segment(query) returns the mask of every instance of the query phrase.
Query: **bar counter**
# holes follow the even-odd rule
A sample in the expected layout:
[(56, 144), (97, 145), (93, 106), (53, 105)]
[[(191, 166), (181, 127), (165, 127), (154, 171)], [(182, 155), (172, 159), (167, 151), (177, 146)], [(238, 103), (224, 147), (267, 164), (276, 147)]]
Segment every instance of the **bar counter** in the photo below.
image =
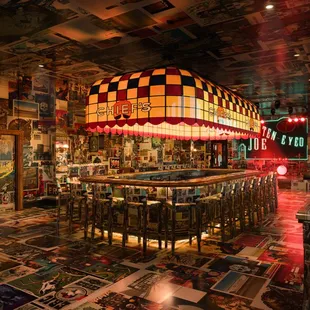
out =
[[(70, 184), (71, 195), (68, 213), (73, 220), (74, 206), (78, 205), (79, 217), (84, 223), (84, 238), (88, 239), (89, 221), (91, 221), (91, 240), (95, 238), (95, 230), (100, 229), (102, 241), (107, 230), (109, 245), (113, 240), (113, 233), (120, 233), (122, 237), (122, 245), (126, 246), (129, 234), (137, 237), (139, 243), (143, 239), (143, 253), (146, 253), (148, 239), (157, 240), (159, 249), (163, 243), (166, 249), (171, 242), (171, 249), (174, 253), (176, 241), (188, 238), (190, 245), (195, 238), (198, 250), (200, 251), (202, 236), (205, 232), (209, 235), (218, 234), (223, 242), (236, 236), (247, 228), (251, 229), (262, 223), (264, 217), (270, 212), (274, 212), (277, 207), (277, 179), (274, 173), (265, 174), (259, 171), (223, 169), (178, 169), (150, 172), (132, 173), (104, 176), (92, 176), (79, 178), (80, 184)], [(81, 215), (85, 213), (84, 220)], [(71, 231), (72, 224), (69, 227)]]
[[(136, 186), (147, 187), (170, 187), (174, 188), (189, 187), (197, 187), (227, 182), (239, 179), (244, 179), (261, 175), (261, 171), (247, 170), (216, 169), (201, 169), (197, 170), (193, 169), (179, 169), (175, 170), (150, 172), (145, 172), (131, 173), (107, 176), (92, 176), (80, 178), (80, 182), (84, 183), (103, 184)], [(181, 175), (192, 172), (205, 172), (214, 175), (201, 177), (195, 177), (185, 180), (165, 180), (143, 179), (143, 177), (160, 175), (177, 173)]]

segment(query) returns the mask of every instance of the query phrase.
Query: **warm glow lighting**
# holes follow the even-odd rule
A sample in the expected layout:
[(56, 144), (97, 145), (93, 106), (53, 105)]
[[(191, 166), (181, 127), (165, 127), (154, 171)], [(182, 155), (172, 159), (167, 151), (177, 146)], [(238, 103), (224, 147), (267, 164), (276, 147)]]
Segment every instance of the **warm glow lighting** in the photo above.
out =
[(302, 121), (300, 122), (304, 122), (305, 120), (305, 118), (303, 116), (300, 120)]
[[(93, 84), (86, 102), (86, 130), (93, 132), (102, 132), (134, 136), (157, 137), (170, 139), (191, 140), (237, 139), (255, 136), (259, 134), (261, 129), (260, 118), (257, 107), (252, 103), (227, 90), (220, 87), (190, 71), (171, 67), (167, 68), (156, 69), (99, 80)], [(109, 91), (111, 85), (115, 85), (115, 81), (120, 81), (120, 86), (125, 81), (135, 79), (145, 83), (145, 76), (151, 76), (150, 81), (142, 88), (137, 88), (120, 89), (116, 91)], [(211, 95), (211, 89), (216, 89), (219, 97), (225, 97), (229, 104), (229, 108), (219, 105)], [(198, 90), (193, 86), (182, 85), (182, 76), (192, 81), (198, 80), (201, 86)], [(177, 77), (179, 77), (178, 88), (174, 84)], [(240, 106), (238, 113), (231, 111)]]
[(287, 169), (286, 166), (282, 165), (280, 166), (278, 166), (277, 171), (278, 174), (282, 176), (283, 176), (287, 173)]
[(39, 67), (42, 68), (45, 66), (43, 64), (39, 64)]
[(288, 120), (288, 122), (292, 123), (290, 122), (294, 121), (290, 118)]
[(298, 53), (294, 54), (294, 57), (299, 57), (300, 55), (301, 54)]
[(299, 119), (298, 118), (294, 118), (294, 122), (298, 122)]
[(274, 8), (274, 5), (270, 4), (268, 4), (267, 6), (266, 4), (266, 9), (270, 10)]
[(263, 120), (261, 120), (261, 124), (264, 124), (266, 122)]

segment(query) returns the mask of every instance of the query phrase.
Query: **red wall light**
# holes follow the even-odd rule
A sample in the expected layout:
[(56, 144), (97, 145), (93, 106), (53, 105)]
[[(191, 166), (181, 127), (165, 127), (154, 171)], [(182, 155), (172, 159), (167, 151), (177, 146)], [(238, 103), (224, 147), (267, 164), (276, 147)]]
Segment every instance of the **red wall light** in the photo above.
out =
[(294, 121), (290, 118), (288, 120), (288, 122), (292, 123), (290, 122)]
[(263, 120), (260, 121), (262, 125), (263, 124), (266, 122)]
[(294, 122), (298, 122), (300, 120), (298, 118), (294, 118)]
[(287, 172), (287, 167), (283, 165), (279, 165), (281, 166), (278, 166), (277, 171), (278, 174), (282, 176), (284, 176)]
[(303, 117), (301, 118), (300, 119), (301, 122), (305, 122), (306, 119)]

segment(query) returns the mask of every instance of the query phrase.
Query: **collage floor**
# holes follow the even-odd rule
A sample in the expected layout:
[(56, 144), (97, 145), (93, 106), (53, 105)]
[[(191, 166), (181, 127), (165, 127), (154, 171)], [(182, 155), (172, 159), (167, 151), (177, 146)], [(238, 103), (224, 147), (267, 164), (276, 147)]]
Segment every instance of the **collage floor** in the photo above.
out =
[(68, 235), (65, 221), (59, 238), (55, 236), (55, 210), (32, 208), (19, 212), (0, 216), (0, 310), (20, 309), (24, 310), (47, 309), (108, 309), (179, 310), (216, 309), (234, 309), (238, 310), (255, 309), (297, 310), (302, 309), (303, 273), (303, 250), (302, 225), (297, 222), (295, 215), (300, 207), (310, 201), (310, 194), (302, 192), (281, 191), (279, 195), (279, 207), (276, 214), (268, 216), (261, 227), (251, 232), (245, 233), (226, 243), (219, 242), (215, 239), (205, 238), (202, 242), (202, 254), (197, 254), (195, 242), (190, 247), (187, 241), (177, 243), (175, 256), (172, 256), (170, 250), (158, 250), (156, 241), (149, 241), (147, 256), (143, 258), (136, 239), (130, 239), (127, 248), (122, 249), (120, 237), (116, 236), (112, 247), (99, 239), (92, 243), (83, 241), (82, 231), (77, 226), (74, 235)]

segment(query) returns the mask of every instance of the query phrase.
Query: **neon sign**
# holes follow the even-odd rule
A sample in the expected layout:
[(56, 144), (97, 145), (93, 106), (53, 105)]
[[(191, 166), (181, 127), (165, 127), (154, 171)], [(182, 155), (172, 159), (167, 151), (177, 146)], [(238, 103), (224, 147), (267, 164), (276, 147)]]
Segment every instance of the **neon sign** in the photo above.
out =
[(239, 158), (236, 158), (236, 160), (240, 159), (240, 153), (243, 152), (245, 159), (252, 160), (258, 159), (271, 160), (277, 159), (300, 160), (308, 160), (308, 147), (307, 143), (308, 129), (308, 125), (307, 121), (298, 123), (294, 122), (289, 122), (287, 118), (284, 117), (277, 120), (265, 121), (261, 128), (261, 137), (252, 139), (240, 140), (238, 148)]

